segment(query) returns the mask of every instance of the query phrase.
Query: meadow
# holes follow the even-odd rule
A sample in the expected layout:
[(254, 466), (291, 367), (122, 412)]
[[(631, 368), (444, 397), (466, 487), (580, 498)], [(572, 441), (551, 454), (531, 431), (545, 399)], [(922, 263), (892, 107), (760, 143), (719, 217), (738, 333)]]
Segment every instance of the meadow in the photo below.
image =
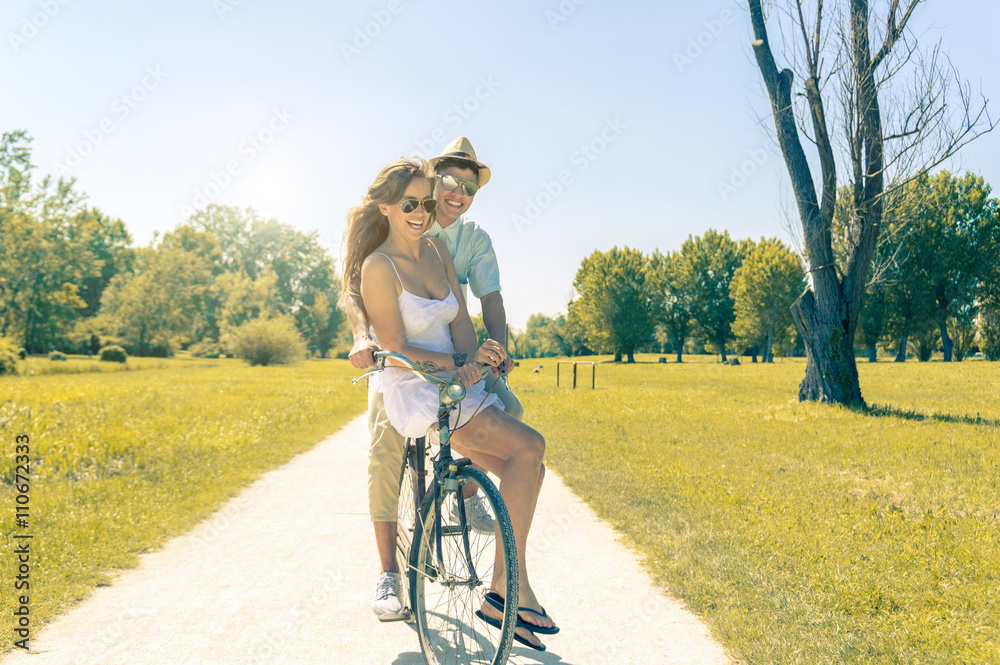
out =
[[(739, 663), (1000, 663), (1000, 362), (860, 364), (862, 390), (872, 408), (863, 411), (796, 401), (803, 360), (724, 367), (710, 357), (686, 357), (684, 364), (658, 364), (655, 356), (641, 356), (634, 366), (597, 360), (595, 390), (582, 366), (577, 389), (555, 384), (555, 359), (523, 361), (510, 380), (526, 407), (526, 419), (547, 438), (547, 463), (639, 552), (655, 582), (697, 612)], [(124, 366), (77, 357), (62, 364), (38, 358), (23, 364), (21, 377), (0, 377), (0, 439), (10, 454), (17, 433), (31, 435), (31, 531), (35, 536), (32, 613), (34, 630), (172, 536), (188, 530), (265, 472), (288, 461), (365, 410), (366, 391), (349, 383), (356, 372), (346, 361), (312, 360), (288, 367), (249, 367), (236, 360), (132, 359)], [(5, 518), (0, 529), (0, 615), (11, 616), (13, 520)], [(14, 457), (0, 456), (0, 503), (12, 512)]]
[(612, 523), (641, 554), (655, 581), (702, 616), (738, 661), (752, 664), (793, 663), (1000, 663), (1000, 363), (862, 363), (858, 370), (869, 411), (797, 402), (797, 388), (805, 367), (802, 360), (732, 367), (698, 357), (681, 364), (657, 364), (647, 356), (638, 365), (597, 364), (595, 390), (588, 379), (573, 389), (556, 385), (553, 360), (540, 360), (541, 373), (516, 375), (517, 389), (526, 407), (526, 419), (547, 436), (547, 461), (601, 517)]
[[(4, 447), (0, 462), (0, 502), (4, 515), (0, 532), (0, 616), (11, 617), (14, 599), (13, 533), (32, 534), (31, 609), (33, 632), (70, 604), (85, 597), (94, 587), (109, 584), (118, 570), (135, 565), (137, 557), (197, 524), (264, 473), (308, 449), (364, 410), (368, 393), (348, 380), (358, 373), (344, 361), (312, 361), (289, 367), (249, 367), (239, 360), (131, 359), (124, 365), (77, 357), (61, 363), (38, 357), (21, 364), (22, 375), (0, 377), (0, 439)], [(30, 436), (30, 514), (27, 528), (17, 528), (14, 520), (15, 436)], [(0, 652), (11, 648), (10, 621), (4, 620)]]

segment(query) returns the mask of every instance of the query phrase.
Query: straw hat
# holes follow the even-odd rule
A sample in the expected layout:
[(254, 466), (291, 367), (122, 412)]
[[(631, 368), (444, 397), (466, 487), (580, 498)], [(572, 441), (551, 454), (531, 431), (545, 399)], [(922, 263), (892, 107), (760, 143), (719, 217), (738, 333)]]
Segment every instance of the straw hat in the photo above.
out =
[(484, 186), (490, 180), (491, 174), (489, 167), (478, 161), (476, 154), (470, 141), (465, 136), (460, 136), (444, 148), (441, 155), (428, 160), (429, 164), (436, 169), (437, 163), (446, 158), (455, 158), (469, 161), (475, 164), (479, 168), (478, 184), (480, 188)]

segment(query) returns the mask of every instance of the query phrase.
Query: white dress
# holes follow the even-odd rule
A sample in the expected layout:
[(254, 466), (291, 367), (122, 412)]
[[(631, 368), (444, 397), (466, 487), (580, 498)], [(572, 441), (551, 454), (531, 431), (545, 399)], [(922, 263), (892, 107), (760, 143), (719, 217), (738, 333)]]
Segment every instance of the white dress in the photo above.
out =
[[(383, 391), (386, 412), (393, 427), (405, 437), (419, 437), (427, 435), (430, 427), (434, 427), (432, 434), (436, 435), (437, 414), (439, 403), (437, 386), (429, 384), (411, 370), (390, 367), (377, 375), (375, 387)], [(398, 303), (407, 341), (410, 345), (437, 352), (452, 354), (455, 350), (449, 326), (459, 312), (458, 300), (450, 288), (448, 296), (442, 300), (420, 297), (401, 287), (402, 291)], [(467, 395), (459, 407), (451, 413), (450, 425), (453, 430), (465, 424), (478, 412), (494, 404), (502, 409), (503, 405), (497, 396), (486, 392), (484, 380), (467, 388)]]

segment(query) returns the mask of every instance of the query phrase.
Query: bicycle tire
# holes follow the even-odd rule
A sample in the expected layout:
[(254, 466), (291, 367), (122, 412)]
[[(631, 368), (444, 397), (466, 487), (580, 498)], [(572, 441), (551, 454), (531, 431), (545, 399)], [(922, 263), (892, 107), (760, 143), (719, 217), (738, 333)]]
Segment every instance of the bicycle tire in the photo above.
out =
[[(409, 556), (414, 534), (416, 518), (423, 492), (418, 489), (417, 454), (423, 451), (423, 446), (408, 439), (400, 473), (396, 534), (396, 559), (403, 589), (403, 597), (407, 603), (407, 609), (411, 611), (414, 606), (414, 601), (408, 573)], [(405, 620), (412, 620), (411, 616)]]
[(472, 467), (461, 467), (457, 473), (460, 483), (474, 483), (496, 519), (497, 528), (490, 534), (477, 533), (460, 517), (458, 525), (453, 524), (448, 517), (451, 505), (461, 492), (442, 493), (438, 484), (428, 490), (414, 536), (409, 569), (409, 584), (414, 602), (413, 611), (420, 643), (426, 662), (431, 665), (502, 665), (507, 662), (513, 642), (516, 625), (517, 602), (506, 603), (501, 628), (497, 629), (474, 615), (482, 606), (484, 593), (490, 589), (497, 551), (496, 538), (501, 538), (500, 549), (505, 561), (513, 562), (514, 575), (507, 575), (506, 598), (518, 599), (517, 554), (510, 518), (499, 491), (485, 473)]

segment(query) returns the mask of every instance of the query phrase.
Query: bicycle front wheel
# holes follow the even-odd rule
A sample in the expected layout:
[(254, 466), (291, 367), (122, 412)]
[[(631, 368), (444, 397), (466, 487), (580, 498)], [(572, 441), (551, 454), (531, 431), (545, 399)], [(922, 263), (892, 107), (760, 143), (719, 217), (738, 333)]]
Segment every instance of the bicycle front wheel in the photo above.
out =
[[(482, 471), (464, 466), (457, 472), (461, 486), (474, 485), (497, 523), (493, 532), (481, 533), (473, 529), (456, 502), (463, 492), (442, 492), (438, 486), (424, 503), (411, 550), (410, 583), (418, 634), (425, 659), (429, 665), (503, 665), (507, 661), (513, 641), (516, 620), (518, 591), (516, 547), (508, 513), (497, 488)], [(514, 600), (506, 605), (499, 627), (475, 615), (484, 603), (484, 595), (490, 589), (495, 571), (506, 580), (505, 597)], [(502, 575), (505, 564), (512, 574)]]

